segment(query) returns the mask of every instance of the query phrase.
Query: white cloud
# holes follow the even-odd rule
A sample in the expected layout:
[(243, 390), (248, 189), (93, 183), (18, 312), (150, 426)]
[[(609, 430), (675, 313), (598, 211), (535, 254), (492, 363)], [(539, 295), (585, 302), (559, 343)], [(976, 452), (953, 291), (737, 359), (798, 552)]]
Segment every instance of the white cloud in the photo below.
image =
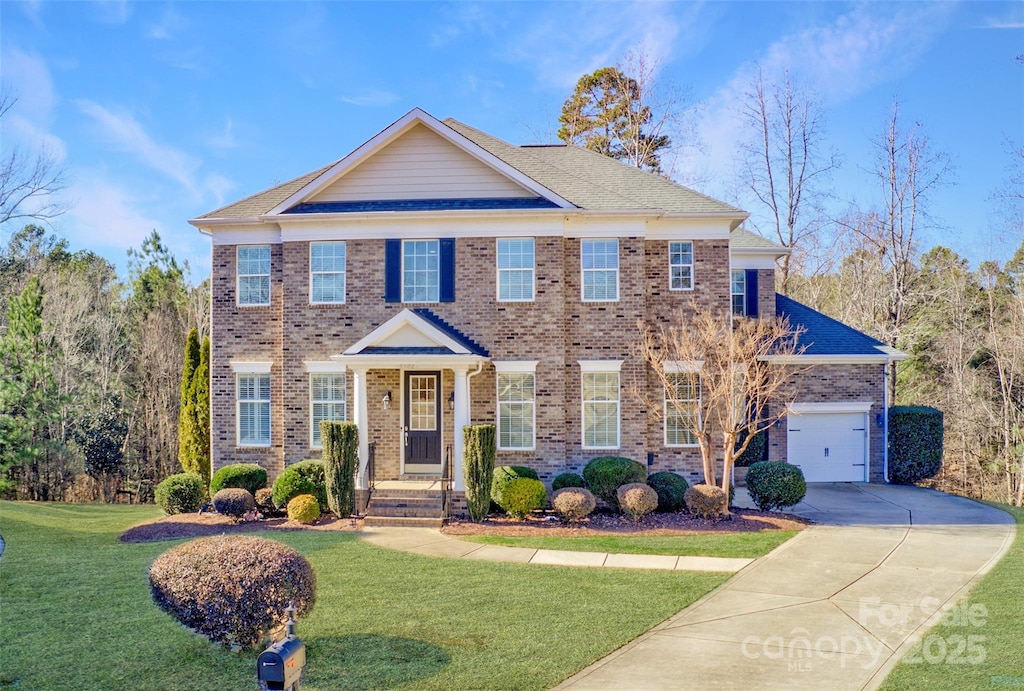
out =
[(138, 210), (139, 200), (117, 185), (103, 179), (103, 174), (96, 171), (76, 171), (75, 181), (68, 194), (76, 199), (76, 204), (68, 211), (67, 234), (70, 240), (87, 247), (99, 247), (125, 250), (139, 246), (154, 228), (163, 235), (163, 224)]
[(235, 182), (224, 175), (213, 173), (205, 176), (203, 183), (205, 189), (211, 193), (216, 201), (217, 206), (223, 206), (226, 194), (236, 187)]
[(229, 116), (225, 121), (224, 129), (220, 132), (209, 135), (205, 138), (206, 144), (211, 148), (221, 150), (236, 149), (238, 145), (234, 136), (234, 122)]
[(185, 26), (185, 18), (171, 6), (166, 6), (163, 11), (158, 22), (148, 25), (146, 29), (146, 36), (151, 39), (158, 40), (170, 40), (176, 38)]
[(86, 100), (77, 100), (76, 104), (79, 109), (93, 120), (113, 146), (134, 156), (145, 165), (173, 180), (197, 197), (199, 192), (195, 179), (195, 175), (200, 163), (196, 158), (175, 148), (156, 142), (132, 116), (126, 113), (115, 113), (94, 102)]
[(28, 152), (49, 156), (59, 164), (67, 158), (66, 146), (62, 139), (50, 131), (53, 115), (58, 100), (46, 63), (39, 57), (14, 49), (7, 49), (2, 54), (5, 93), (15, 101), (4, 117), (0, 129), (7, 150), (22, 146)]
[(378, 90), (370, 90), (357, 95), (345, 96), (340, 97), (340, 101), (353, 105), (363, 107), (383, 107), (391, 104), (399, 100), (399, 96), (390, 91)]
[(131, 9), (127, 0), (93, 0), (97, 11), (96, 18), (100, 23), (109, 24), (123, 24), (127, 22)]

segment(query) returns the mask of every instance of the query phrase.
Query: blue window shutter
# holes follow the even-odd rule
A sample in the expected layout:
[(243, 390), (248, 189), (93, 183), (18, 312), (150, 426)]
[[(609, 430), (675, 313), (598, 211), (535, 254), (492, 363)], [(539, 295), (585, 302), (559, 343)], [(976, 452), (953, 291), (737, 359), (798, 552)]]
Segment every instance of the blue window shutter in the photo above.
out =
[(757, 270), (751, 269), (745, 270), (745, 288), (746, 316), (753, 317), (758, 317), (758, 279)]
[(395, 239), (387, 239), (385, 242), (385, 302), (401, 302), (401, 240)]
[(440, 246), (440, 302), (455, 302), (455, 238), (443, 238), (439, 240)]

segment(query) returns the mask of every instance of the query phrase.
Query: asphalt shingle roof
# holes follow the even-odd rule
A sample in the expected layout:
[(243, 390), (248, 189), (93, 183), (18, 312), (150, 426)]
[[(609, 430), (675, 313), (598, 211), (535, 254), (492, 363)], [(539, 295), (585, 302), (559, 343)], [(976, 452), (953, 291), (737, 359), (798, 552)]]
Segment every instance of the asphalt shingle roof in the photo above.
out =
[(791, 326), (795, 328), (802, 327), (804, 331), (799, 338), (799, 343), (807, 347), (803, 355), (880, 355), (884, 353), (878, 347), (884, 347), (883, 343), (841, 322), (783, 295), (776, 294), (776, 316), (788, 318)]
[(785, 251), (785, 248), (765, 238), (742, 227), (738, 227), (731, 232), (730, 243), (730, 247), (734, 248), (753, 249), (772, 249), (781, 251)]
[(488, 351), (480, 344), (427, 308), (418, 308), (411, 310), (416, 314), (424, 319), (442, 331), (451, 338), (469, 350), (472, 354), (484, 357), (489, 357)]

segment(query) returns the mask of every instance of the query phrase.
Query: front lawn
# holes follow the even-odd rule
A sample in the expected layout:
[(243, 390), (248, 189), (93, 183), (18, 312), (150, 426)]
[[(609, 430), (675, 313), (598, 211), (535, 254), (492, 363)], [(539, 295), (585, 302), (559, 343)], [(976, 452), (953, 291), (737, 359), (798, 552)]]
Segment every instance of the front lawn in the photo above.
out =
[(1018, 526), (1017, 535), (1008, 552), (968, 595), (964, 601), (972, 611), (985, 613), (982, 620), (971, 622), (966, 618), (941, 623), (925, 634), (921, 646), (909, 653), (885, 680), (882, 689), (951, 689), (1024, 688), (1024, 607), (1021, 602), (1024, 591), (1024, 509), (990, 503), (1014, 515)]
[[(318, 602), (312, 614), (299, 622), (298, 632), (308, 646), (306, 689), (461, 688), (533, 689), (550, 687), (647, 630), (728, 579), (727, 574), (579, 569), (430, 558), (376, 548), (358, 541), (352, 533), (310, 531), (267, 534), (298, 549), (311, 560), (318, 574)], [(0, 533), (8, 545), (0, 563), (0, 686), (27, 689), (94, 688), (247, 690), (255, 687), (255, 652), (235, 653), (215, 647), (183, 628), (151, 603), (146, 572), (151, 560), (177, 542), (122, 544), (116, 537), (130, 525), (160, 516), (155, 507), (16, 503), (0, 501)]]
[(524, 537), (493, 535), (457, 535), (459, 539), (486, 544), (542, 549), (616, 553), (749, 558), (756, 558), (768, 553), (795, 535), (797, 531), (787, 530), (732, 533), (713, 533), (690, 535), (605, 535), (572, 537), (552, 536), (530, 536)]

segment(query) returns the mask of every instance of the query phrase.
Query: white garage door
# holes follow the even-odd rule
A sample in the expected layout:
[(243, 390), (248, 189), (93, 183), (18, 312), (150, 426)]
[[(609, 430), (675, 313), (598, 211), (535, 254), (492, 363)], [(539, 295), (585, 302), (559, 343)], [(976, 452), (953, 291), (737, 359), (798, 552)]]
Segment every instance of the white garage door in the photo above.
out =
[(788, 462), (800, 466), (807, 482), (862, 482), (866, 480), (867, 445), (866, 413), (805, 413), (788, 416)]

